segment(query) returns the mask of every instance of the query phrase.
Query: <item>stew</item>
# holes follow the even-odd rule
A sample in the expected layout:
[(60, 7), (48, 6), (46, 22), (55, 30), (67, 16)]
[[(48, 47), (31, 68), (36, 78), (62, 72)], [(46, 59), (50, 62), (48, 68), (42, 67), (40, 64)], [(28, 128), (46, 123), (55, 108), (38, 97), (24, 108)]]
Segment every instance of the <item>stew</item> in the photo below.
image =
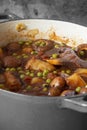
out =
[(10, 43), (7, 46), (0, 48), (0, 89), (4, 89), (8, 91), (25, 94), (29, 95), (33, 95), (44, 96), (42, 95), (49, 96), (65, 96), (79, 94), (83, 93), (87, 93), (87, 44), (82, 44), (74, 48), (71, 47), (63, 43), (58, 43), (54, 41), (50, 40), (43, 39), (39, 39), (37, 40), (21, 41)]

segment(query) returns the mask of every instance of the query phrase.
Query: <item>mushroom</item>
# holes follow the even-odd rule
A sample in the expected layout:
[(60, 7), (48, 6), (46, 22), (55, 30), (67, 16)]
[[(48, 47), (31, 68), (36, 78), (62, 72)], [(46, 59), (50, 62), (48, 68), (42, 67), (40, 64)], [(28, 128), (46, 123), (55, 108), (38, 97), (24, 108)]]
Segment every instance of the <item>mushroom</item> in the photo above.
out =
[(56, 87), (51, 87), (49, 90), (48, 95), (51, 96), (59, 96), (61, 94), (61, 90)]
[(55, 87), (61, 90), (64, 88), (65, 82), (64, 78), (59, 76), (59, 77), (54, 78), (51, 82), (50, 85), (51, 87)]

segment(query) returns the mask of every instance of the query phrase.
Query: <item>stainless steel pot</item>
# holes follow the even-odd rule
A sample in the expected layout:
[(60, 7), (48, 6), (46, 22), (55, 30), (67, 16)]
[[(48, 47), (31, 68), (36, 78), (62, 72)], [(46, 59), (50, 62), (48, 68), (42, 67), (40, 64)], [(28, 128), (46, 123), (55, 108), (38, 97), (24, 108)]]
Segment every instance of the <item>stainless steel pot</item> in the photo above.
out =
[[(0, 90), (0, 130), (83, 130), (87, 128), (87, 122), (86, 124), (87, 116), (87, 95), (81, 95), (69, 97), (48, 97), (28, 96), (14, 93), (3, 90)], [(4, 18), (6, 22), (1, 22), (0, 25), (0, 44), (1, 46), (5, 45), (9, 42), (22, 39), (22, 40), (29, 39), (31, 35), (30, 36), (32, 29), (34, 33), (36, 29), (37, 30), (34, 37), (37, 38), (50, 38), (50, 35), (55, 32), (56, 36), (63, 36), (67, 37), (72, 40), (71, 41), (70, 43), (79, 44), (82, 42), (87, 42), (87, 28), (82, 26), (71, 23), (61, 21), (47, 20), (34, 20), (36, 19), (30, 20), (29, 19), (23, 20), (17, 20), (16, 16), (12, 14), (8, 15), (7, 14), (5, 15), (1, 15), (0, 18)], [(27, 29), (19, 32), (15, 29), (16, 25), (20, 23), (24, 23), (26, 25)], [(14, 16), (15, 16), (16, 21), (15, 19), (14, 21)], [(73, 40), (74, 38), (74, 42), (72, 42)], [(10, 19), (10, 21), (7, 20)]]

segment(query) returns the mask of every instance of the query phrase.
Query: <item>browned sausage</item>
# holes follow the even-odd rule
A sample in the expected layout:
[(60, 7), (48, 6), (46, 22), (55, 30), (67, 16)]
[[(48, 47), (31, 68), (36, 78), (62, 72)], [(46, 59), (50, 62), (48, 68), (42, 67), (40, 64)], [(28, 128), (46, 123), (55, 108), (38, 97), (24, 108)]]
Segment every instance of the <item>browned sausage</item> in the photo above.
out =
[(53, 87), (49, 89), (49, 91), (48, 95), (51, 96), (59, 96), (61, 94), (61, 90), (56, 87)]

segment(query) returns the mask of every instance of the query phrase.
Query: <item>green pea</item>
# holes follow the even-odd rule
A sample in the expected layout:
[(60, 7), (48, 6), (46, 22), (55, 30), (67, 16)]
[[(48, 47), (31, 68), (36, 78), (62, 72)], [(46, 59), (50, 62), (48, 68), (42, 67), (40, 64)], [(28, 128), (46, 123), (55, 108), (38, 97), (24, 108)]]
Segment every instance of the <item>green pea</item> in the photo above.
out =
[(24, 41), (19, 41), (18, 43), (21, 45), (25, 44), (24, 43)]
[(17, 56), (17, 53), (13, 53), (13, 56)]
[(10, 71), (10, 68), (6, 68), (6, 71)]
[(40, 46), (41, 41), (38, 41), (36, 42), (35, 43), (36, 46)]
[(75, 51), (75, 47), (71, 47), (73, 48), (71, 49)]
[(30, 74), (30, 72), (28, 71), (25, 73), (28, 77)]
[(82, 56), (84, 56), (85, 52), (84, 54), (84, 51), (80, 51), (79, 54)]
[(34, 77), (34, 73), (33, 72), (29, 74), (31, 75), (29, 76)]
[(29, 42), (25, 42), (25, 45), (30, 45), (30, 43)]
[(21, 70), (17, 71), (22, 74), (23, 73), (25, 72)]
[(17, 69), (18, 71), (22, 69), (23, 68), (19, 67)]
[(59, 48), (59, 45), (57, 44), (53, 47), (58, 48)]
[(48, 92), (46, 91), (48, 90), (45, 86), (42, 91), (44, 92)]
[(66, 45), (63, 43), (60, 44), (61, 48), (62, 47)]
[(65, 70), (62, 70), (61, 73), (65, 73)]
[(15, 57), (18, 59), (22, 57), (19, 55)]
[(20, 77), (22, 79), (26, 76), (23, 74), (21, 74)]
[(78, 87), (74, 90), (78, 93), (79, 93), (81, 89), (81, 87)]
[(49, 84), (51, 81), (51, 79), (47, 79), (46, 82), (47, 83)]
[(41, 48), (42, 47), (46, 45), (46, 43), (42, 41), (40, 44)]
[(46, 76), (49, 72), (46, 68), (43, 72), (43, 76)]
[(66, 73), (69, 74), (71, 73), (71, 70), (66, 70)]
[(53, 71), (54, 74), (57, 74), (57, 71)]
[(37, 52), (36, 51), (32, 51), (31, 54), (37, 54)]
[(32, 44), (33, 41), (31, 40), (26, 41), (30, 44)]
[(32, 88), (32, 86), (28, 85), (26, 88), (26, 90), (31, 90)]
[(58, 54), (54, 53), (53, 55), (52, 53), (52, 58), (54, 58), (54, 59), (58, 57)]
[(47, 87), (49, 85), (47, 84), (43, 84), (42, 87)]
[(38, 72), (37, 75), (38, 77), (42, 77), (43, 75), (43, 73), (42, 72)]
[(11, 68), (10, 71), (16, 71), (16, 68)]
[(28, 55), (24, 55), (23, 58), (28, 58)]

